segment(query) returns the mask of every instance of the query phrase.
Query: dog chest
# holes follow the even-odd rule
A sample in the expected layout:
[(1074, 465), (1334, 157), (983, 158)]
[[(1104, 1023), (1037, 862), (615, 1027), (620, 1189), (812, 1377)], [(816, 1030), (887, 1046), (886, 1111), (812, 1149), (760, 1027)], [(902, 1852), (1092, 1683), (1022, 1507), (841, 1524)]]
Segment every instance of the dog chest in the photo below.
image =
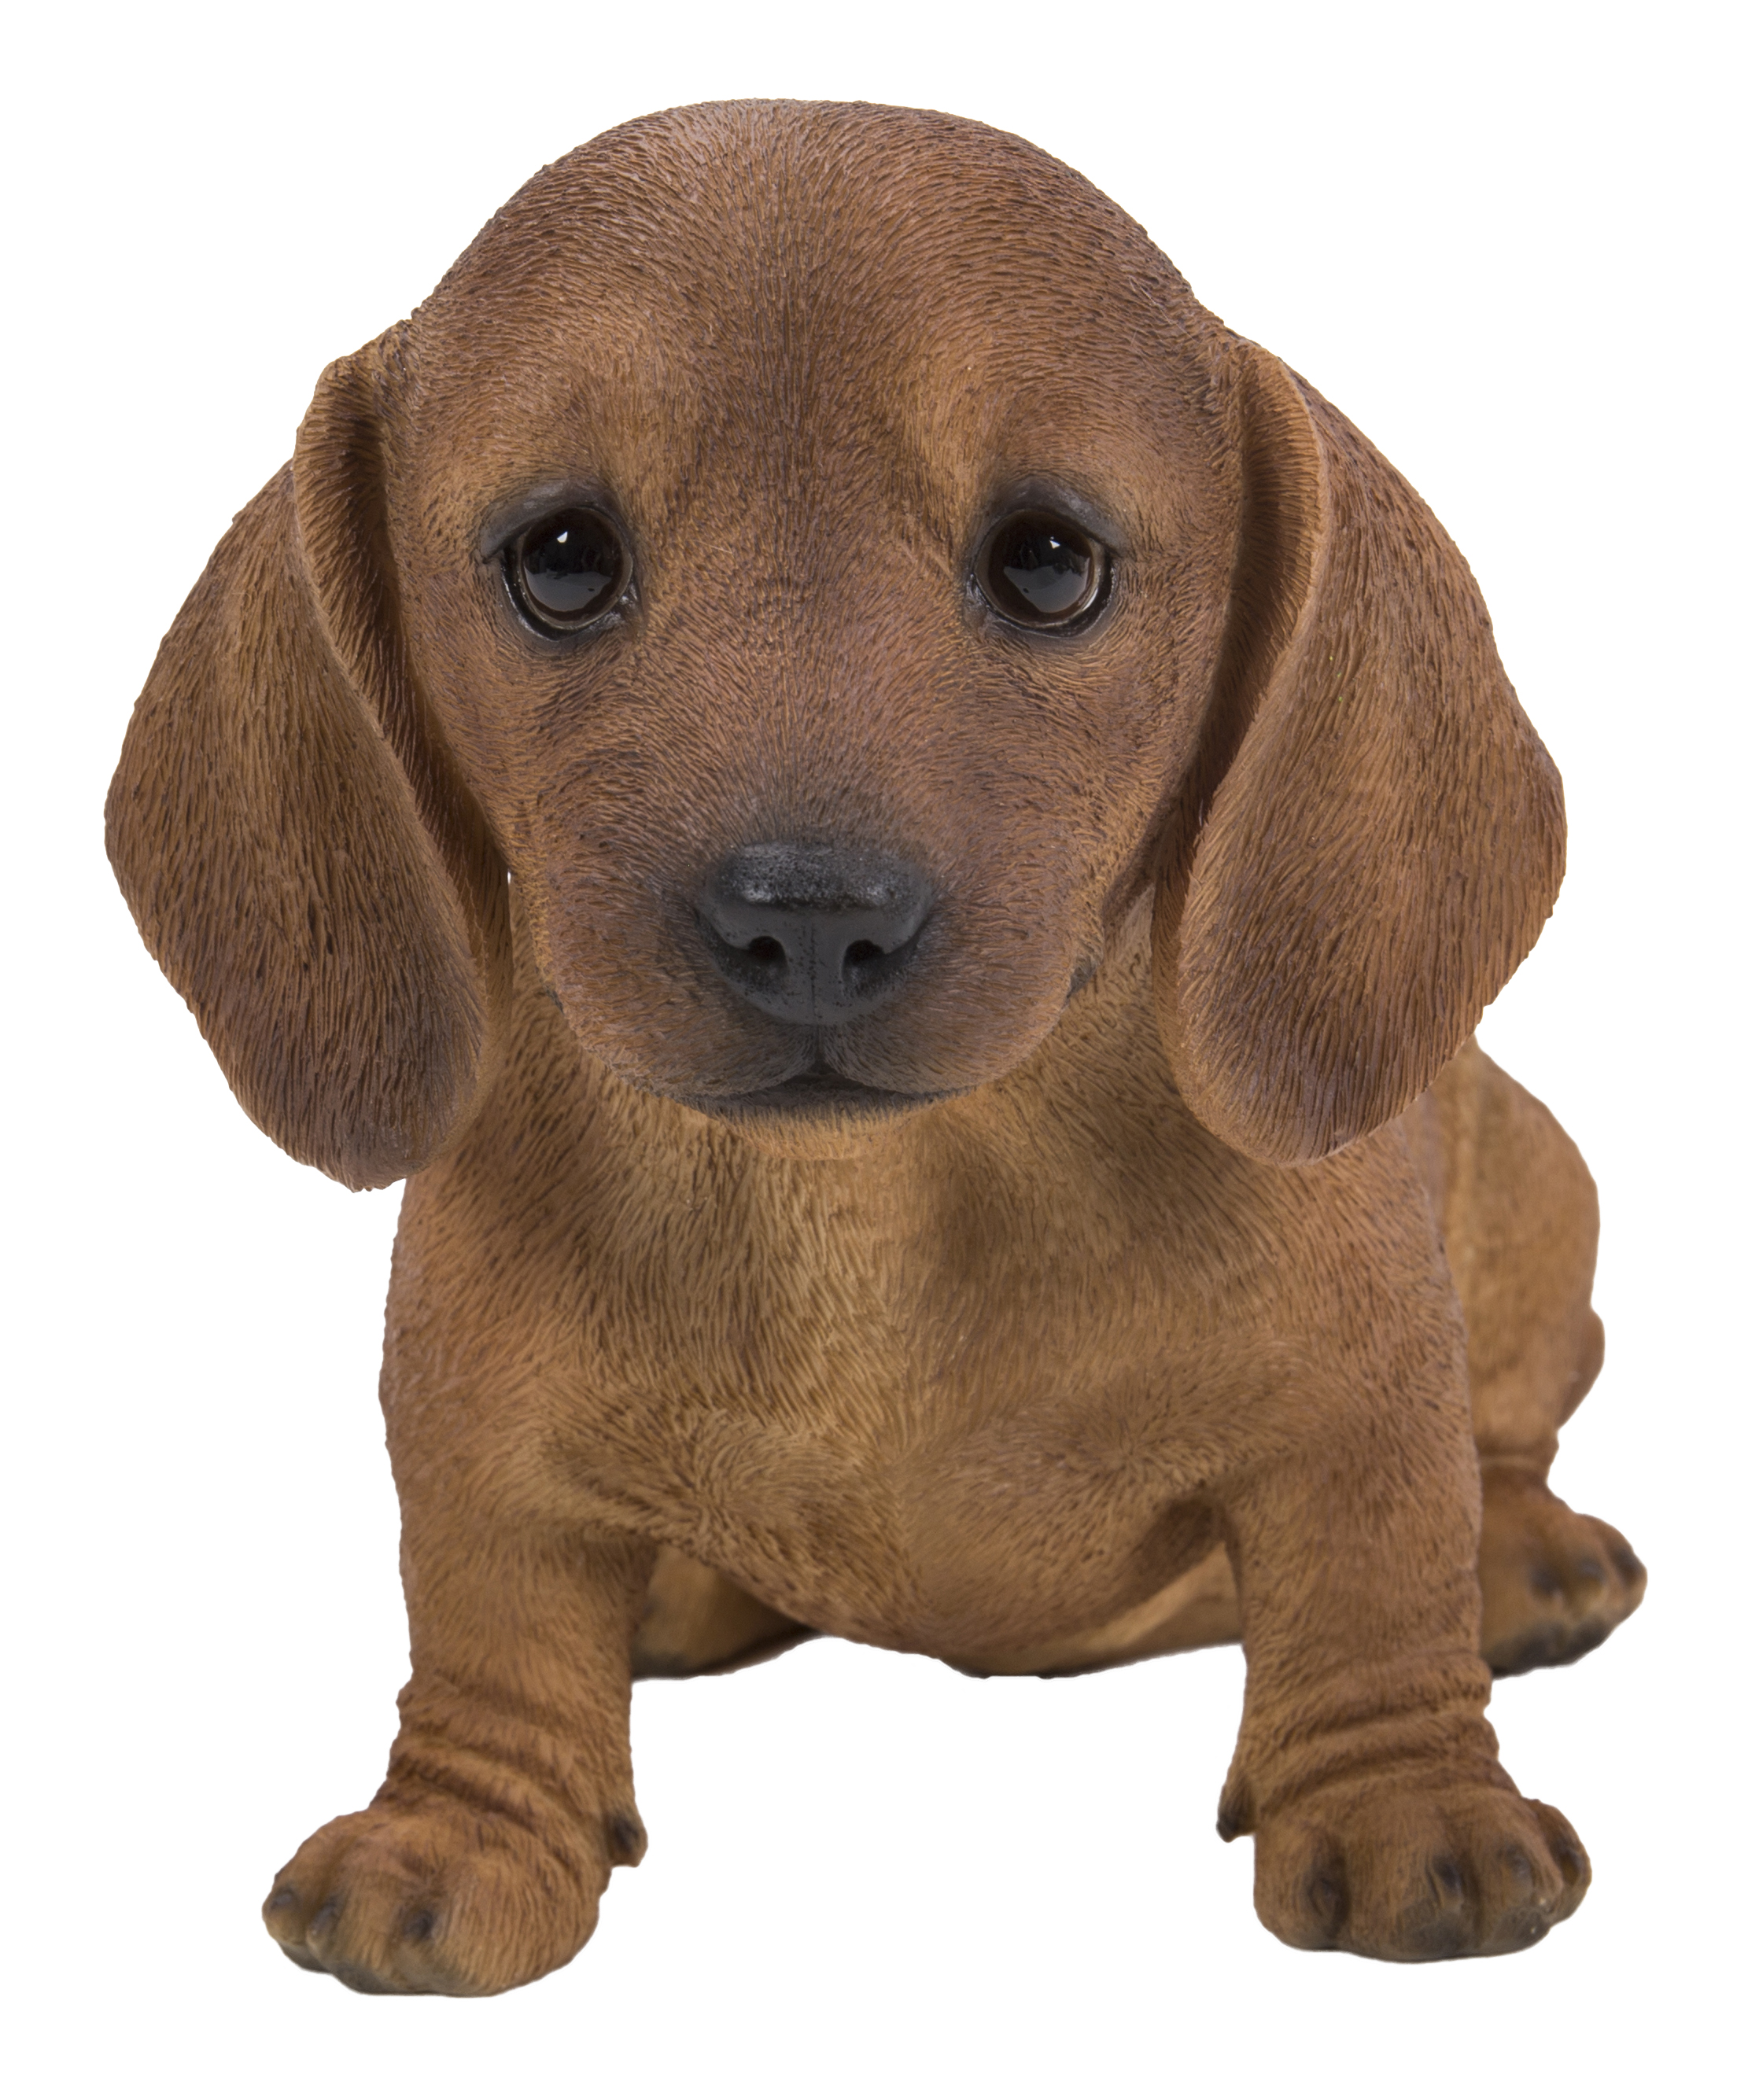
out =
[(1123, 1611), (1177, 1573), (1208, 1546), (1197, 1488), (1219, 1462), (1220, 1425), (1239, 1422), (1256, 1375), (1248, 1338), (1264, 1333), (1269, 1295), (1252, 1252), (1229, 1260), (1217, 1308), (1207, 1290), (1207, 1244), (1186, 1264), (1158, 1221), (1112, 1212), (1106, 1190), (1068, 1183), (1048, 1204), (1000, 1174), (920, 1176), (901, 1159), (891, 1174), (792, 1171), (700, 1179), (652, 1229), (623, 1206), (595, 1214), (565, 1322), (571, 1339), (571, 1412), (563, 1439), (569, 1476), (606, 1518), (651, 1533), (806, 1622), (868, 1639), (964, 1656), (1038, 1639)]

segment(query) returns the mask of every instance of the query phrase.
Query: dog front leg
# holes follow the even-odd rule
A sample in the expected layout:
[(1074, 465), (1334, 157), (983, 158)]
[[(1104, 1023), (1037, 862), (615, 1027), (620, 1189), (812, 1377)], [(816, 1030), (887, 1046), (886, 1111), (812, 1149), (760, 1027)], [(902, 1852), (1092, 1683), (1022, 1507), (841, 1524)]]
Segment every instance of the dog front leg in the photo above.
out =
[(1247, 1674), (1244, 1719), (1220, 1812), (1221, 1834), (1256, 1836), (1255, 1900), (1263, 1922), (1289, 1944), (1406, 1961), (1508, 1952), (1532, 1943), (1576, 1908), (1589, 1881), (1588, 1860), (1558, 1811), (1521, 1797), (1498, 1761), (1496, 1740), (1485, 1717), (1490, 1677), (1477, 1652), (1480, 1599), (1473, 1566), (1479, 1505), (1470, 1456), (1424, 1411), (1413, 1449), (1382, 1418), (1336, 1433), (1252, 1476), (1225, 1505), (1243, 1609)]
[(403, 1565), (410, 1621), (413, 1676), (399, 1698), (401, 1723), (385, 1781), (369, 1809), (335, 1820), (311, 1838), (278, 1876), (263, 1910), (268, 1929), (292, 1961), (365, 1992), (488, 1995), (532, 1979), (567, 1961), (589, 1937), (611, 1866), (637, 1862), (646, 1842), (633, 1802), (629, 1738), (631, 1643), (656, 1555), (654, 1547), (621, 1538), (573, 1531), (514, 1503), (483, 1466), (429, 1462), (399, 1469), (404, 1514)]

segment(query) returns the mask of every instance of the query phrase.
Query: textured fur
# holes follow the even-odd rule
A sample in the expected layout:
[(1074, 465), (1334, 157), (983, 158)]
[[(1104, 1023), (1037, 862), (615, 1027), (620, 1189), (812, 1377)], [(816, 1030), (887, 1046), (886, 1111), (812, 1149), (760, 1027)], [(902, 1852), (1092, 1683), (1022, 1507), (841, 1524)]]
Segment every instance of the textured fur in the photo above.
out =
[[(286, 1149), (355, 1187), (408, 1180), (390, 1302), (383, 1397), (400, 1500), (413, 1670), (382, 1792), (311, 1838), (276, 1882), (267, 1922), (292, 1959), (367, 1990), (497, 1991), (553, 1969), (587, 1939), (609, 1870), (641, 1855), (626, 1729), (632, 1678), (749, 1660), (811, 1630), (934, 1654), (973, 1671), (1070, 1670), (1243, 1636), (1248, 1691), (1221, 1828), (1256, 1835), (1258, 1910), (1287, 1940), (1406, 1960), (1525, 1946), (1577, 1905), (1590, 1869), (1562, 1817), (1516, 1794), (1485, 1718), (1490, 1672), (1581, 1653), (1635, 1605), (1644, 1577), (1622, 1541), (1547, 1490), (1556, 1432), (1599, 1367), (1594, 1190), (1559, 1127), (1465, 1039), (1552, 908), (1564, 849), (1559, 778), (1514, 699), (1469, 571), (1415, 492), (1312, 388), (1207, 314), (1138, 228), (1078, 178), (1022, 143), (946, 117), (854, 107), (747, 104), (671, 112), (614, 132), (543, 172), (491, 223), (417, 315), (324, 375), (290, 465), (241, 514), (164, 642), (109, 800), (109, 850), (147, 942), (191, 1004), (245, 1108)], [(902, 995), (823, 1035), (758, 1012), (713, 971), (695, 922), (701, 882), (726, 852), (772, 838), (898, 852), (925, 871), (937, 898)], [(492, 549), (560, 491), (615, 507), (634, 549), (633, 598), (582, 643), (541, 641), (515, 617)], [(1084, 634), (1017, 634), (967, 587), (971, 550), (1004, 510), (1074, 505), (1114, 551), (1111, 602)], [(862, 1085), (934, 1100), (888, 1116), (745, 1108), (819, 1057)]]

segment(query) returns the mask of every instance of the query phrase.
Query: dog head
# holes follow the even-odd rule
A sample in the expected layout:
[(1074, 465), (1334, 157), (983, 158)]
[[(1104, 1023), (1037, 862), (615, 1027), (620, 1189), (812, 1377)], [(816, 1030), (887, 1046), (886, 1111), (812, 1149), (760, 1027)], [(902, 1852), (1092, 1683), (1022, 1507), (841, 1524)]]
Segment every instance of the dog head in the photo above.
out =
[(1532, 942), (1558, 889), (1563, 832), (1558, 779), (1501, 672), (1473, 580), (1415, 493), (1312, 389), (1207, 315), (1141, 230), (1078, 177), (1017, 139), (926, 112), (749, 104), (676, 112), (613, 132), (542, 172), (491, 223), (417, 315), (323, 375), (289, 466), (241, 514), (166, 641), (133, 721), (108, 806), (110, 853), (149, 946), (188, 999), (245, 1106), (289, 1151), (360, 1187), (415, 1171), (464, 1130), (503, 1050), (511, 978), (506, 873), (521, 898), (536, 968), (583, 1047), (629, 1082), (761, 1130), (816, 1116), (876, 1118), (997, 1079), (1033, 1052), (1150, 889), (1159, 1016), (1175, 1076), (1194, 1111), (1227, 1143), (1275, 1162), (1313, 1159), (1397, 1114), (1432, 1079)]

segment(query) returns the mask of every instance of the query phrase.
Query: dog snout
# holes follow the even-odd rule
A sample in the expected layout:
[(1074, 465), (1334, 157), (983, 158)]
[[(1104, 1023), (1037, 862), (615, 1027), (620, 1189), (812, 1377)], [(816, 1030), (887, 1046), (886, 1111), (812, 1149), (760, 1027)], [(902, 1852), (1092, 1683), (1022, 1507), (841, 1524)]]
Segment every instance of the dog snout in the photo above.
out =
[(773, 841), (740, 847), (719, 863), (705, 881), (699, 914), (700, 929), (715, 967), (735, 991), (761, 1011), (794, 1026), (838, 1026), (870, 1012), (893, 995), (909, 970), (934, 893), (922, 872), (899, 858), (864, 849)]

